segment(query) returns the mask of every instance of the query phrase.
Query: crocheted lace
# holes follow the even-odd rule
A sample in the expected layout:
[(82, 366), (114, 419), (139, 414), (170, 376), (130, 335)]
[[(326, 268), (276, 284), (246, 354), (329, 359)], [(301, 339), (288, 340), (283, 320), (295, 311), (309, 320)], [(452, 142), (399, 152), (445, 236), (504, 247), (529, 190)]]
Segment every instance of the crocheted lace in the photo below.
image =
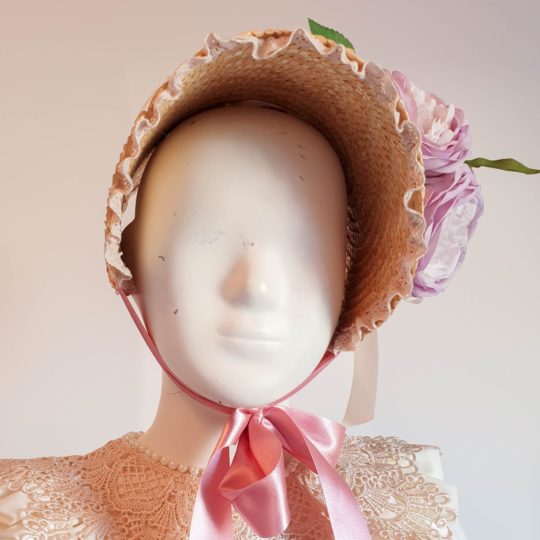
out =
[[(0, 460), (0, 489), (26, 494), (27, 502), (22, 523), (26, 538), (85, 539), (188, 539), (192, 509), (203, 469), (192, 467), (172, 469), (128, 444), (126, 434), (84, 455)], [(425, 447), (392, 438), (347, 435), (337, 468), (352, 489), (366, 516), (373, 539), (440, 539), (453, 537), (450, 526), (457, 518), (457, 512), (450, 504), (450, 498), (441, 486), (419, 472), (414, 456)], [(286, 454), (287, 484), (291, 521), (286, 531), (273, 539), (328, 539), (333, 537), (318, 477), (290, 455)], [(233, 509), (234, 539), (258, 539)]]

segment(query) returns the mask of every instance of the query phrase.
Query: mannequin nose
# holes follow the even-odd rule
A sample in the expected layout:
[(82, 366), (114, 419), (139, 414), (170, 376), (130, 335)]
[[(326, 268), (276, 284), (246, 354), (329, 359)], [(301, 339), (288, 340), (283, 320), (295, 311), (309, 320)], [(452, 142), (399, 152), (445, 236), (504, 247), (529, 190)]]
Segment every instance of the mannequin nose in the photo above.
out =
[(222, 292), (225, 298), (232, 304), (248, 305), (254, 308), (269, 309), (276, 307), (279, 303), (281, 294), (281, 273), (275, 259), (271, 253), (258, 250), (249, 249), (238, 257), (225, 277), (222, 284)]

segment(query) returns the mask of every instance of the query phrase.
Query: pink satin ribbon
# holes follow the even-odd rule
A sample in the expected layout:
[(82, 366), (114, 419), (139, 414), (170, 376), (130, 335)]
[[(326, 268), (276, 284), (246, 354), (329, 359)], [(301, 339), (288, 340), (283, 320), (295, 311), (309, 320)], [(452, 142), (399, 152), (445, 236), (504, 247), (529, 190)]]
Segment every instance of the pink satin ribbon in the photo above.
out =
[[(328, 350), (313, 372), (300, 384), (284, 396), (263, 407), (249, 408), (235, 408), (218, 403), (199, 394), (180, 380), (165, 363), (155, 344), (122, 288), (116, 287), (137, 327), (158, 362), (172, 380), (189, 395), (200, 402), (228, 414), (228, 419), (204, 471), (194, 505), (189, 540), (228, 540), (233, 538), (231, 505), (240, 514), (257, 536), (264, 537), (278, 535), (288, 527), (290, 519), (285, 478), (283, 449), (288, 452), (318, 475), (326, 503), (335, 540), (371, 540), (366, 520), (351, 489), (335, 468), (343, 443), (346, 429), (343, 425), (330, 419), (288, 407), (276, 405), (303, 387), (334, 359), (335, 355)], [(237, 449), (230, 463), (229, 448), (235, 444)]]

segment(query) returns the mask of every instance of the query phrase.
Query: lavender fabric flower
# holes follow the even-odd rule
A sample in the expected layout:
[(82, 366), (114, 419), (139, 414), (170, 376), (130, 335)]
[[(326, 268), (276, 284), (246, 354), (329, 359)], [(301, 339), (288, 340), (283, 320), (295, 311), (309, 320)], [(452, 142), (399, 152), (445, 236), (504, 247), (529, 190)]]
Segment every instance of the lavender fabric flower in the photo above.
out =
[(469, 241), (483, 212), (484, 206), (479, 184), (471, 168), (465, 164), (461, 164), (457, 170), (437, 177), (426, 177), (426, 190), (424, 212), (426, 223), (424, 238), (427, 248), (418, 265), (414, 278), (412, 296), (418, 298), (436, 295), (445, 290), (448, 282), (463, 262)]
[(447, 104), (435, 94), (425, 92), (417, 87), (401, 72), (385, 70), (391, 77), (407, 110), (410, 120), (416, 123), (422, 135), (422, 153), (425, 167), (426, 189), (424, 208), (426, 227), (424, 238), (427, 248), (418, 265), (411, 295), (417, 298), (436, 295), (445, 290), (448, 282), (463, 262), (469, 241), (483, 212), (484, 205), (479, 185), (473, 171), (464, 161), (470, 156), (471, 150), (470, 130), (463, 111), (452, 104)]
[(416, 86), (402, 73), (398, 71), (389, 72), (398, 89), (411, 120), (416, 123), (422, 134), (422, 151), (426, 173), (431, 174), (440, 174), (455, 171), (464, 160), (470, 157), (471, 145), (469, 126), (465, 118), (464, 112), (452, 104), (447, 104), (435, 94), (425, 92)]

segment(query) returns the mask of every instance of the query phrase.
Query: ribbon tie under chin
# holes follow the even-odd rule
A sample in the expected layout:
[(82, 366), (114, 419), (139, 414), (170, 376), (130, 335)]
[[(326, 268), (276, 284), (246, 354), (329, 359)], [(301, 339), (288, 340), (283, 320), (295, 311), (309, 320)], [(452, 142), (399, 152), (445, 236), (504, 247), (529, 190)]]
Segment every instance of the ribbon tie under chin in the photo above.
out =
[[(285, 479), (283, 448), (314, 472), (318, 473), (335, 540), (371, 540), (365, 518), (351, 489), (335, 468), (343, 444), (345, 433), (344, 426), (330, 419), (283, 406), (271, 406), (258, 408), (237, 408), (230, 416), (204, 471), (194, 505), (189, 540), (227, 540), (233, 538), (231, 504), (257, 536), (266, 537), (278, 535), (288, 527), (290, 518)], [(238, 444), (231, 464), (229, 456), (229, 447)]]

